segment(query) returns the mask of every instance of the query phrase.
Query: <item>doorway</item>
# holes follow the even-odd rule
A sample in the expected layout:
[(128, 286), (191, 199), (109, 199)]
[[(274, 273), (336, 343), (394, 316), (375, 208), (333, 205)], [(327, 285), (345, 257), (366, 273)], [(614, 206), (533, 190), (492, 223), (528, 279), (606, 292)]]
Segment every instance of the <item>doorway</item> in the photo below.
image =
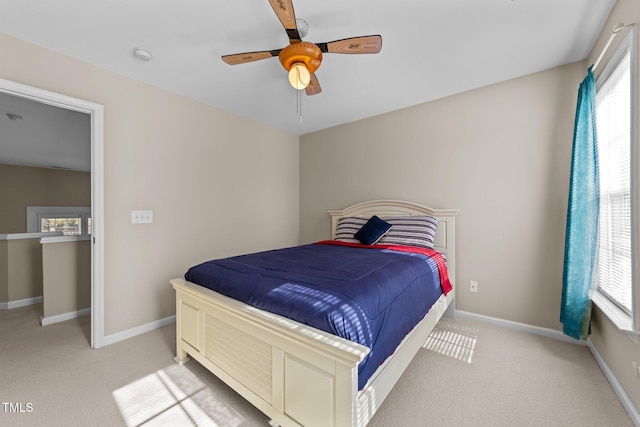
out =
[(91, 121), (91, 215), (92, 219), (91, 248), (91, 348), (99, 348), (104, 346), (104, 168), (103, 164), (104, 130), (104, 117), (103, 106), (95, 103), (3, 79), (0, 79), (0, 92), (22, 98), (66, 109), (88, 114)]

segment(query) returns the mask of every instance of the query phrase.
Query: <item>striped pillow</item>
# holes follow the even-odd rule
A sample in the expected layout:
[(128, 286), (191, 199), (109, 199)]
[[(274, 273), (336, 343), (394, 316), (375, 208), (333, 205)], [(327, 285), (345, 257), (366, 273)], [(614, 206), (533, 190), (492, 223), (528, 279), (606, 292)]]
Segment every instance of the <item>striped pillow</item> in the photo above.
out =
[(368, 220), (364, 218), (352, 217), (343, 217), (338, 219), (334, 240), (343, 242), (352, 243), (360, 243), (360, 241), (354, 237), (355, 233), (362, 228), (367, 221)]
[(393, 226), (388, 231), (378, 242), (380, 244), (404, 245), (433, 248), (435, 235), (438, 223), (437, 219), (433, 217), (424, 215), (424, 216), (386, 217), (382, 218)]

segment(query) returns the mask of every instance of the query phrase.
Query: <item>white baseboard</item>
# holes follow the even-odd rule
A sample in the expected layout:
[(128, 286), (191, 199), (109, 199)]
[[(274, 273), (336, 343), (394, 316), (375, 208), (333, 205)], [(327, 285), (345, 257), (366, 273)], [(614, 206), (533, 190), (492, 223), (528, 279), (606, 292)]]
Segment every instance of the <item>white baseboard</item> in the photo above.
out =
[(84, 309), (52, 316), (45, 317), (41, 317), (41, 325), (44, 326), (69, 320), (83, 316), (91, 314), (91, 309), (89, 308)]
[(584, 341), (579, 341), (565, 335), (559, 331), (496, 318), (458, 310), (455, 313), (458, 317), (481, 322), (489, 323), (504, 327), (531, 333), (574, 344), (588, 346), (600, 368), (614, 390), (624, 408), (631, 419), (635, 426), (640, 427), (640, 413), (629, 396), (590, 340)]
[(29, 298), (20, 300), (4, 302), (0, 302), (0, 310), (4, 310), (22, 307), (37, 304), (42, 302), (42, 295), (37, 297)]
[(606, 363), (595, 346), (591, 341), (588, 341), (588, 347), (591, 351), (594, 357), (619, 399), (635, 426), (640, 426), (640, 413), (637, 408), (616, 377)]
[(456, 310), (456, 316), (482, 322), (489, 323), (508, 328), (531, 333), (551, 338), (562, 341), (585, 346), (588, 344), (584, 341), (579, 341), (565, 335), (562, 332), (555, 330), (511, 321), (492, 317), (473, 313), (459, 310)]
[(136, 336), (165, 326), (176, 322), (176, 315), (173, 315), (168, 317), (155, 321), (133, 328), (124, 331), (109, 335), (104, 337), (104, 345), (108, 345), (116, 343)]

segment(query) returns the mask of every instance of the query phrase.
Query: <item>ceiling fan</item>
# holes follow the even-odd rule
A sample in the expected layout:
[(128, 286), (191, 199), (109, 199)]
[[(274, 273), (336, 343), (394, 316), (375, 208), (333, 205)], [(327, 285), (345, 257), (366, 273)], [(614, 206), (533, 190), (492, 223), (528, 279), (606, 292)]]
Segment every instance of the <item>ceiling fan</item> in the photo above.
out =
[(374, 35), (348, 38), (325, 43), (314, 43), (303, 41), (295, 17), (292, 0), (269, 0), (269, 2), (286, 31), (290, 44), (281, 49), (234, 54), (222, 56), (223, 61), (231, 65), (235, 65), (278, 56), (282, 65), (289, 73), (289, 81), (294, 88), (299, 90), (304, 89), (307, 95), (314, 95), (322, 92), (315, 73), (322, 62), (322, 53), (362, 54), (371, 54), (378, 53), (382, 46), (382, 39), (380, 35)]

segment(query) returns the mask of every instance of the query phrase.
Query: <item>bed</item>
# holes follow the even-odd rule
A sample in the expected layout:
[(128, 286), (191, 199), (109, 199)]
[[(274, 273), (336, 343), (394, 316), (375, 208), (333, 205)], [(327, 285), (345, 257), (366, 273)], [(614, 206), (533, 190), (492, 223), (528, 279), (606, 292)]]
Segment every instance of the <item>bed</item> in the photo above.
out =
[[(424, 317), (404, 337), (389, 357), (376, 364), (374, 370), (366, 375), (366, 382), (359, 376), (359, 369), (371, 358), (370, 347), (254, 306), (181, 278), (170, 280), (176, 292), (176, 362), (182, 364), (192, 357), (272, 419), (273, 424), (285, 426), (364, 426), (369, 422), (440, 318), (445, 314), (453, 316), (455, 305), (455, 220), (458, 211), (453, 209), (435, 209), (409, 202), (389, 200), (379, 200), (356, 204), (338, 211), (330, 211), (332, 240), (348, 218), (361, 218), (363, 222), (374, 215), (383, 218), (395, 218), (429, 216), (438, 220), (432, 247), (445, 256), (449, 283), (453, 289), (436, 297), (435, 301)], [(331, 242), (313, 244), (330, 246)], [(335, 245), (341, 248), (350, 244)]]

